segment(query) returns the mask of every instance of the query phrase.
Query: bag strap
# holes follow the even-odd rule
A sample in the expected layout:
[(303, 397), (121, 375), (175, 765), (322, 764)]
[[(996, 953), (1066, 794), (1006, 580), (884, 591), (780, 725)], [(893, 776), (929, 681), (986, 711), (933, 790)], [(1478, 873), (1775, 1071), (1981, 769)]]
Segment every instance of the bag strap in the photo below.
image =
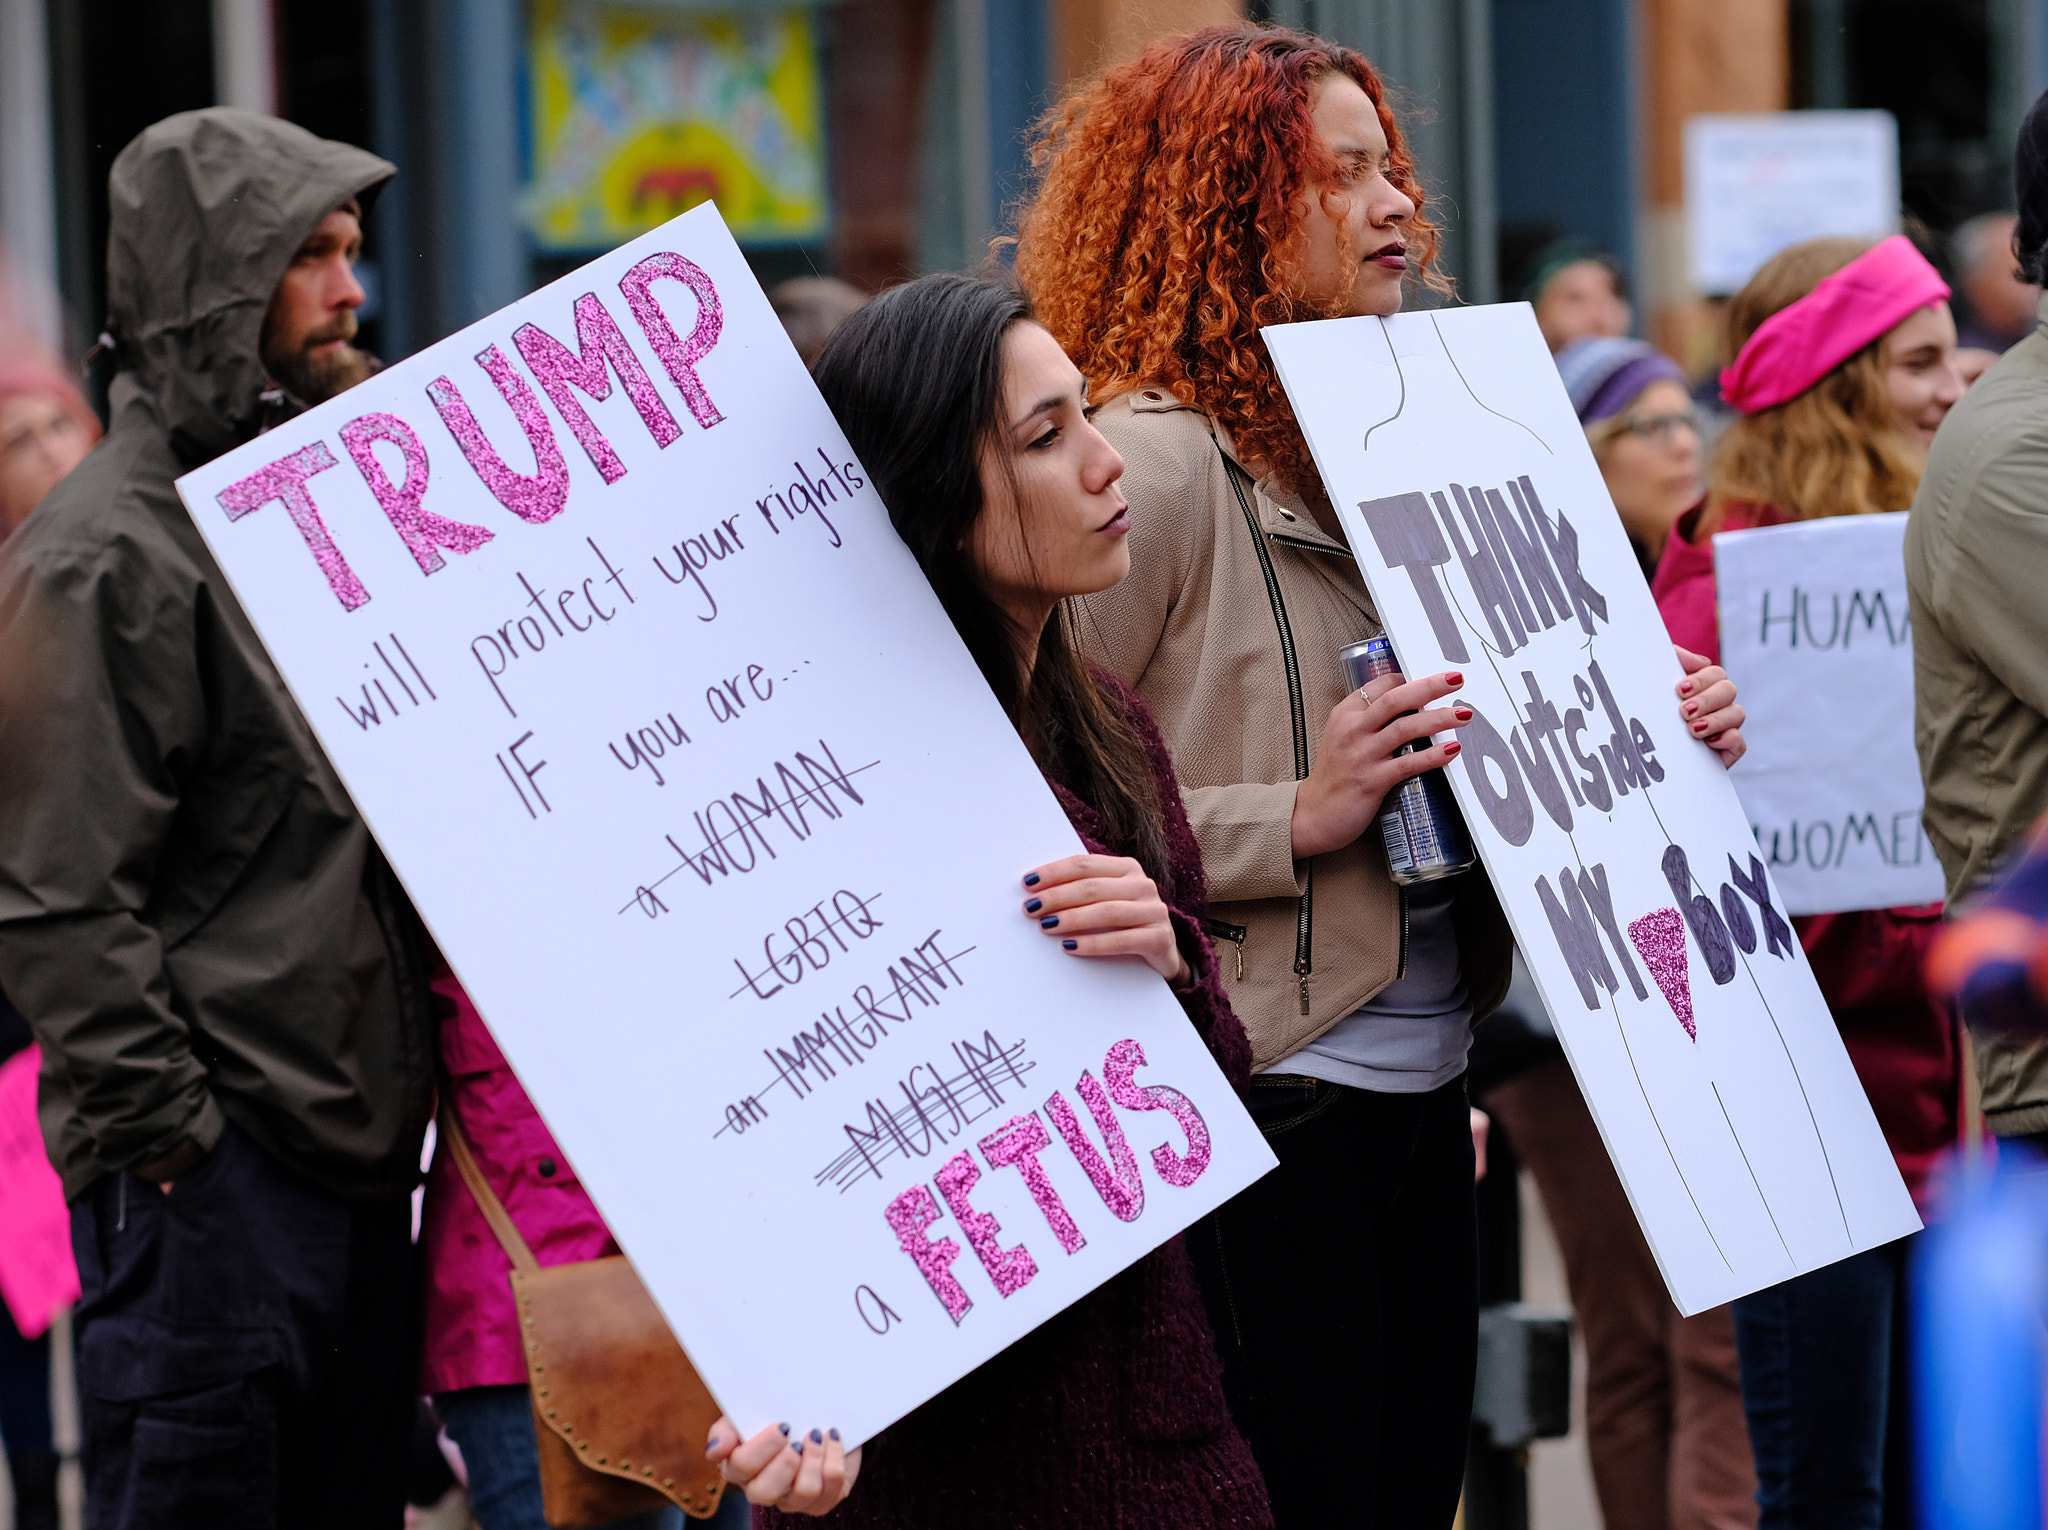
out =
[(534, 1255), (483, 1174), (460, 1126), (452, 1101), (445, 1092), (439, 1115), (439, 1128), (442, 1137), (448, 1144), (461, 1177), (515, 1270), (532, 1273), (540, 1268)]

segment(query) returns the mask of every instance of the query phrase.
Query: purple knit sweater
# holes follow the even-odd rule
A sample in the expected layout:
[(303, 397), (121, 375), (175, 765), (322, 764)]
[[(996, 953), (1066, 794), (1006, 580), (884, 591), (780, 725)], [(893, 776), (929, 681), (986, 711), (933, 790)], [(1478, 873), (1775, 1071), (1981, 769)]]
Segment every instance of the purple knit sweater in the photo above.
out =
[[(845, 1504), (819, 1520), (755, 1508), (755, 1529), (811, 1526), (872, 1530), (1265, 1530), (1274, 1524), (1260, 1471), (1228, 1413), (1211, 1332), (1182, 1239), (1177, 1236), (867, 1443), (860, 1478)], [(1145, 744), (1164, 809), (1168, 863), (1160, 892), (1171, 909), (1181, 950), (1199, 981), (1179, 998), (1227, 1077), (1241, 1089), (1250, 1075), (1250, 1044), (1219, 983), (1214, 952), (1199, 923), (1207, 898), (1200, 857), (1166, 747), (1144, 702), (1114, 678), (1096, 669), (1096, 678), (1124, 709)], [(1058, 799), (1090, 852), (1125, 853), (1104, 843), (1096, 811), (1054, 781)]]

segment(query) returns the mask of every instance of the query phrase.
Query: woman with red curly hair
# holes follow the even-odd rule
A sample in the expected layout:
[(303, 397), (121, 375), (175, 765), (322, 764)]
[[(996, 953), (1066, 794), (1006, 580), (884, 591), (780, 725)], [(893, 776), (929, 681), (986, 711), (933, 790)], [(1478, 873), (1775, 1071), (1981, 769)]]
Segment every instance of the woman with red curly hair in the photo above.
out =
[[(1075, 627), (1093, 659), (1144, 696), (1172, 749), (1210, 882), (1210, 933), (1234, 945), (1223, 966), (1254, 1051), (1249, 1102), (1281, 1165), (1189, 1236), (1218, 1336), (1232, 1410), (1264, 1472), (1278, 1523), (1440, 1529), (1452, 1524), (1460, 1492), (1476, 1352), (1474, 1157), (1463, 1078), (1471, 1024), (1497, 1006), (1508, 984), (1513, 941), (1483, 871), (1401, 892), (1372, 830), (1387, 791), (1457, 755), (1459, 673), (1384, 678), (1350, 693), (1336, 655), (1381, 625), (1257, 330), (1268, 323), (1399, 311), (1408, 278), (1446, 285), (1432, 270), (1438, 234), (1380, 77), (1359, 53), (1302, 33), (1240, 24), (1162, 40), (1055, 108), (1039, 145), (1040, 189), (1021, 217), (1016, 264), (1041, 317), (1106, 403), (1095, 423), (1126, 460), (1132, 573), (1121, 585), (1077, 601)], [(1740, 753), (1733, 686), (1696, 657), (1682, 686), (1692, 733)]]

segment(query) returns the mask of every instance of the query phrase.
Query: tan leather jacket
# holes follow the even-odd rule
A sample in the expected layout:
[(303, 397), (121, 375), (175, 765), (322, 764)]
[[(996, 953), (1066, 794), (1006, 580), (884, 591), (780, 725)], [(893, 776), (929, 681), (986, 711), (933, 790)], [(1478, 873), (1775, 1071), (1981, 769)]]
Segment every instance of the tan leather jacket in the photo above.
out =
[[(2048, 808), (2048, 492), (2048, 333), (2039, 322), (1958, 401), (1937, 435), (1909, 517), (1904, 553), (1914, 642), (1916, 735), (1925, 784), (1924, 825), (1945, 872), (1950, 904), (1978, 887)], [(2048, 1131), (2048, 1039), (1984, 1033), (1976, 1036), (1975, 1058), (1986, 1124), (2000, 1136)]]
[[(1337, 651), (1382, 629), (1350, 550), (1321, 531), (1300, 500), (1269, 481), (1238, 480), (1258, 522), (1291, 639), (1292, 656), (1284, 650), (1264, 567), (1223, 458), (1232, 451), (1226, 431), (1162, 389), (1142, 388), (1106, 403), (1095, 421), (1127, 463), (1122, 485), (1131, 505), (1131, 575), (1114, 589), (1077, 601), (1076, 622), (1085, 651), (1142, 692), (1171, 748), (1208, 877), (1212, 918), (1230, 997), (1252, 1040), (1255, 1071), (1270, 1068), (1347, 1016), (1398, 976), (1406, 956), (1403, 902), (1375, 834), (1304, 863), (1292, 857), (1291, 821), (1298, 779), (1312, 763), (1327, 714), (1347, 693)], [(1498, 1005), (1509, 980), (1513, 940), (1482, 869), (1458, 878), (1457, 929), (1476, 1020)]]

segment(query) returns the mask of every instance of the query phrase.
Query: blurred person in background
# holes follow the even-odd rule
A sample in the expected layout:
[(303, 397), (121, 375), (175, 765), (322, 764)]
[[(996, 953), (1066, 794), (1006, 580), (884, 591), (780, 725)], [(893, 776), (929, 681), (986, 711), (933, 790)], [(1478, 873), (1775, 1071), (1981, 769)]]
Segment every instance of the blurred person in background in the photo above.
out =
[(49, 358), (25, 342), (16, 349), (0, 341), (0, 541), (17, 528), (57, 482), (78, 465), (101, 435), (100, 425), (78, 389)]
[(1959, 1006), (1974, 1030), (2021, 1038), (2048, 1033), (2048, 817), (2036, 823), (2022, 849), (1970, 897), (1943, 930), (1930, 955), (1927, 970), (1930, 987), (1939, 998)]
[(1679, 517), (1699, 504), (1703, 493), (1703, 456), (1700, 428), (1689, 393), (1689, 381), (1676, 362), (1645, 342), (1612, 337), (1575, 341), (1556, 355), (1559, 371), (1646, 580), (1653, 576), (1670, 530)]
[(1626, 337), (1633, 319), (1624, 270), (1617, 256), (1584, 239), (1566, 238), (1547, 245), (1533, 256), (1520, 296), (1533, 305), (1538, 326), (1554, 355), (1578, 339)]
[[(0, 541), (4, 541), (65, 474), (78, 465), (100, 435), (100, 425), (78, 390), (38, 339), (9, 325), (0, 330)], [(15, 1530), (56, 1530), (58, 1523), (58, 1458), (55, 1452), (50, 1404), (51, 1338), (47, 1331), (31, 1341), (23, 1338), (4, 1302), (0, 1304), (0, 1447), (4, 1447), (12, 1482)], [(28, 1024), (0, 992), (0, 1063), (9, 1059), (34, 1042)]]
[(850, 284), (832, 277), (803, 277), (782, 282), (768, 292), (770, 303), (807, 368), (812, 365), (837, 326), (869, 302), (869, 295)]
[[(1515, 1017), (1541, 1013), (1540, 1000), (1511, 991), (1503, 1017), (1535, 1033), (1480, 1101), (1506, 1129), (1509, 1142), (1533, 1175), (1562, 1252), (1571, 1299), (1586, 1349), (1587, 1449), (1606, 1530), (1755, 1530), (1757, 1481), (1745, 1421), (1733, 1324), (1727, 1305), (1687, 1318), (1677, 1311), (1577, 1084), (1550, 1032)], [(1673, 360), (1641, 341), (1599, 337), (1571, 343), (1557, 356), (1559, 371), (1648, 579), (1673, 524), (1703, 498), (1702, 453), (1684, 373)]]
[[(1916, 733), (1925, 790), (1924, 825), (1944, 871), (1952, 905), (1985, 881), (2048, 809), (2048, 428), (2048, 337), (2038, 327), (2021, 339), (1956, 405), (1933, 444), (1907, 526), (1905, 563), (1914, 638)], [(2048, 1038), (1977, 1031), (1974, 1058), (1986, 1127), (1994, 1134), (2048, 1146)], [(2037, 286), (2048, 273), (2048, 94), (2024, 118), (2014, 165), (2019, 217), (2014, 247), (2021, 276)], [(1966, 991), (1961, 1018), (1975, 1026)]]
[(2002, 354), (2034, 329), (2042, 287), (2020, 275), (2014, 244), (2019, 217), (2013, 212), (1992, 212), (1968, 219), (1950, 235), (1950, 257), (1962, 300), (1957, 313), (1958, 347)]
[[(1947, 284), (1904, 237), (1877, 243), (1835, 238), (1807, 241), (1775, 255), (1735, 297), (1727, 311), (1733, 364), (1721, 375), (1724, 395), (1741, 414), (1718, 443), (1705, 504), (1681, 518), (1668, 542), (1652, 588), (1674, 640), (1718, 653), (1712, 537), (1720, 532), (1833, 516), (1904, 510), (1910, 503), (1938, 429), (1962, 393)], [(1733, 1303), (1763, 1530), (1868, 1530), (1913, 1526), (1905, 1276), (1911, 1238), (1862, 1252)], [(1960, 1048), (1954, 1026), (1929, 995), (1921, 972), (1942, 914), (1937, 905), (1800, 917), (1793, 922), (1902, 1176), (1925, 1215), (1928, 1173), (1959, 1132)]]
[(168, 1525), (395, 1530), (402, 1520), (417, 1368), (417, 1300), (409, 1207), (433, 1093), (433, 1024), (417, 918), (175, 492), (175, 479), (366, 376), (372, 362), (353, 346), (361, 205), (394, 171), (386, 161), (273, 118), (217, 107), (165, 118), (124, 147), (111, 169), (107, 324), (117, 363), (109, 436), (0, 547), (0, 979), (41, 1042), (40, 1119), (68, 1201), (83, 1293), (75, 1321), (89, 1530)]

